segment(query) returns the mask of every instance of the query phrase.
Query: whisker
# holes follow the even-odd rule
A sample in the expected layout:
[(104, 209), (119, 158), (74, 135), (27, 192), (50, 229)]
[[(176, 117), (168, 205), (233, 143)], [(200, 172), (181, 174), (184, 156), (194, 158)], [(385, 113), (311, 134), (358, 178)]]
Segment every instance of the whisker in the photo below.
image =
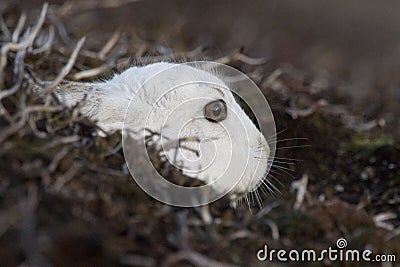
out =
[(299, 148), (310, 147), (313, 145), (293, 145), (295, 146), (280, 147), (275, 148), (278, 150), (279, 149), (284, 149)]
[[(279, 183), (280, 186), (284, 187), (284, 184), (278, 179), (273, 175), (270, 173), (268, 173), (267, 178), (264, 180), (266, 180), (270, 183), (272, 184), (271, 180), (270, 182), (268, 178), (270, 177), (268, 176), (272, 177), (272, 179), (278, 183)], [(280, 193), (279, 189), (277, 188), (276, 188), (279, 193)]]
[(257, 149), (266, 148), (267, 143), (266, 145), (266, 143), (262, 143), (260, 144), (255, 148)]
[(261, 196), (261, 194), (265, 196), (267, 196), (271, 194), (265, 189), (263, 184), (259, 184), (261, 185), (256, 189), (259, 190), (260, 194)]
[[(248, 200), (247, 195), (244, 195), (244, 199), (246, 200), (247, 206), (248, 204)], [(250, 208), (250, 207), (249, 206), (249, 208)]]
[(255, 157), (253, 158), (268, 159), (267, 161), (269, 163), (278, 163), (290, 165), (294, 165), (296, 164), (295, 162), (283, 161), (273, 159), (269, 159), (271, 157)]
[(267, 141), (274, 137), (275, 137), (280, 134), (286, 131), (288, 128), (286, 128), (282, 130), (273, 135), (268, 138), (267, 137)]
[[(276, 192), (281, 193), (279, 189), (268, 179), (266, 178), (267, 179), (263, 179), (262, 184), (267, 187), (267, 188), (273, 196), (276, 196)], [(279, 180), (278, 182), (280, 183)]]
[(251, 208), (251, 207), (248, 196), (247, 195), (247, 194), (244, 196), (247, 203), (248, 207), (250, 211), (250, 213), (252, 213)]
[(286, 174), (284, 174), (280, 172), (279, 172), (276, 170), (270, 169), (268, 175), (271, 175), (272, 176), (271, 172), (272, 173), (276, 174), (280, 176), (286, 177)]
[(274, 164), (270, 167), (273, 168), (275, 168), (289, 171), (293, 172), (294, 170), (291, 169), (280, 165)]
[(254, 152), (259, 153), (263, 153), (261, 152), (266, 151), (266, 147), (264, 148), (258, 148), (255, 150), (254, 151)]
[(261, 160), (266, 160), (267, 163), (271, 164), (271, 167), (281, 168), (285, 169), (289, 171), (294, 171), (284, 166), (294, 166), (297, 164), (294, 162), (288, 162), (276, 160), (269, 159), (269, 157), (261, 157), (253, 156), (253, 158)]
[(262, 209), (263, 205), (262, 204), (262, 200), (257, 190), (255, 191), (254, 191), (258, 204), (260, 209)]
[(253, 158), (260, 159), (269, 159), (269, 157), (253, 156)]
[(253, 158), (258, 159), (266, 159), (268, 163), (270, 163), (277, 166), (281, 166), (283, 167), (282, 163), (283, 164), (285, 164), (291, 166), (297, 164), (294, 162), (282, 161), (278, 160), (270, 159), (270, 157), (265, 157), (253, 156)]
[(297, 137), (295, 138), (291, 138), (279, 139), (274, 142), (269, 142), (272, 143), (276, 143), (286, 141), (302, 140), (308, 140), (308, 138), (301, 137)]
[(262, 185), (267, 189), (269, 193), (274, 193), (273, 187), (272, 189), (270, 185), (269, 186), (270, 182), (265, 178), (264, 178), (261, 183), (261, 185)]
[(254, 199), (253, 194), (252, 195), (250, 191), (250, 195), (249, 193), (250, 197), (251, 203), (254, 203)]
[(274, 163), (278, 163), (290, 165), (296, 165), (296, 163), (294, 162), (283, 161), (277, 160), (271, 160), (267, 162)]
[(271, 168), (270, 171), (271, 172), (276, 173), (274, 174), (279, 174), (283, 176), (286, 176), (281, 174), (283, 173), (279, 173), (278, 171), (280, 171), (286, 174), (287, 175), (288, 175), (293, 179), (295, 179), (294, 175), (282, 169), (277, 169), (276, 171)]
[(283, 160), (298, 161), (303, 161), (303, 160), (292, 158), (278, 157), (276, 156), (273, 158)]
[(258, 188), (260, 188), (260, 189), (264, 195), (267, 195), (268, 193), (264, 187), (263, 188), (263, 184), (262, 182)]

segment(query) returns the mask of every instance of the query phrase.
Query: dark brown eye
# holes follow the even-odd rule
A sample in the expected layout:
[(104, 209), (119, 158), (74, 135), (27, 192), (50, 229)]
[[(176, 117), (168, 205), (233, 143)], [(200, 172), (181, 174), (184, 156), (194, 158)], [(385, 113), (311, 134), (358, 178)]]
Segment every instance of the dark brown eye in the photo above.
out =
[(225, 119), (227, 115), (226, 103), (222, 100), (217, 100), (209, 103), (204, 107), (204, 115), (206, 119), (213, 122), (217, 122), (221, 121)]

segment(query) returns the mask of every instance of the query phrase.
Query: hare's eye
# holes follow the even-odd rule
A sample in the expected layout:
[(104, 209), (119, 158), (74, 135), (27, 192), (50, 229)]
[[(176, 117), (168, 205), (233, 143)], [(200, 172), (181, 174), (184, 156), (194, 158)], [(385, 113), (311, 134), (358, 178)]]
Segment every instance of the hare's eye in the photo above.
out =
[(227, 111), (226, 104), (223, 100), (218, 100), (208, 103), (204, 108), (204, 115), (206, 119), (212, 122), (217, 122), (221, 121), (225, 119), (227, 115)]

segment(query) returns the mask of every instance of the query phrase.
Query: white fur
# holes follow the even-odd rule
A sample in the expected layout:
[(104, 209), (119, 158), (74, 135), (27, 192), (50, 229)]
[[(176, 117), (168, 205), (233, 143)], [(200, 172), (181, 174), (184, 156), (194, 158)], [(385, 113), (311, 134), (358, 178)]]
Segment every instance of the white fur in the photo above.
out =
[[(184, 168), (184, 173), (207, 182), (214, 182), (216, 190), (226, 190), (227, 178), (244, 173), (242, 177), (231, 192), (240, 195), (254, 190), (261, 182), (264, 177), (267, 167), (267, 158), (269, 154), (269, 147), (264, 137), (234, 99), (231, 91), (221, 89), (228, 86), (215, 74), (191, 66), (160, 62), (142, 67), (132, 67), (120, 74), (116, 75), (109, 81), (91, 84), (94, 89), (91, 96), (96, 101), (88, 101), (82, 110), (85, 115), (94, 120), (105, 130), (110, 132), (122, 129), (127, 108), (130, 103), (124, 126), (136, 132), (140, 132), (144, 124), (149, 129), (155, 132), (160, 132), (170, 139), (190, 137), (196, 137), (202, 142), (182, 142), (183, 145), (202, 151), (199, 159), (194, 153), (184, 149), (180, 149), (178, 160)], [(228, 108), (227, 118), (219, 123), (210, 122), (203, 117), (204, 106), (211, 101), (220, 99), (224, 100)], [(61, 92), (62, 98), (70, 106), (79, 101), (79, 97), (71, 95), (67, 92)], [(209, 84), (197, 83), (178, 86), (194, 80), (210, 82)], [(172, 160), (176, 152), (172, 150), (165, 152), (168, 158)], [(217, 180), (223, 172), (225, 178)], [(163, 70), (172, 69), (164, 74)], [(163, 138), (163, 144), (169, 143)], [(146, 113), (151, 109), (150, 115)], [(264, 148), (260, 152), (260, 146)]]

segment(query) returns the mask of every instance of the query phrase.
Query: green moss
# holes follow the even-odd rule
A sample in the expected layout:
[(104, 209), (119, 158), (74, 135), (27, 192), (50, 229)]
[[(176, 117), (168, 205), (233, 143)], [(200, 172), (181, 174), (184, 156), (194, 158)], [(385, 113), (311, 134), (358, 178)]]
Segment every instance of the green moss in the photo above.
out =
[(367, 152), (373, 151), (380, 147), (385, 146), (392, 146), (396, 147), (396, 145), (392, 139), (382, 135), (383, 136), (374, 137), (370, 137), (364, 134), (356, 133), (358, 134), (354, 134), (348, 144), (350, 150), (363, 150)]

